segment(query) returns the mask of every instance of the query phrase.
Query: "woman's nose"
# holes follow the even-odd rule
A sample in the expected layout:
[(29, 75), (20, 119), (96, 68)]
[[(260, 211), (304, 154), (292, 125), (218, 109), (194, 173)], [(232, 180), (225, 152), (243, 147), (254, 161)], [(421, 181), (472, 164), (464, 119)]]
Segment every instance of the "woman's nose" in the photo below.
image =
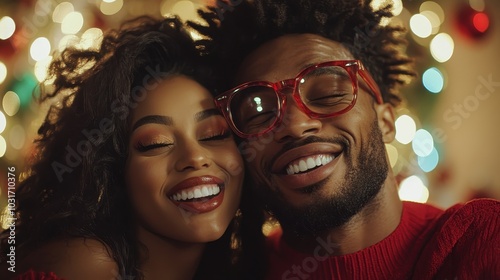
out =
[(208, 153), (205, 148), (201, 146), (199, 142), (195, 140), (185, 141), (177, 146), (177, 160), (175, 164), (176, 170), (181, 171), (192, 170), (196, 170), (209, 167), (211, 164), (211, 159), (208, 155)]

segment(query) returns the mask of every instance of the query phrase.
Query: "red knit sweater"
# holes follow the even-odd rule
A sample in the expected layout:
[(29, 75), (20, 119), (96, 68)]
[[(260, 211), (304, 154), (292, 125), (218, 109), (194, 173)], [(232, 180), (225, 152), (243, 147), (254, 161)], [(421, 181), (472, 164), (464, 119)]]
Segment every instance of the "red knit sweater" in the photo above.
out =
[(268, 280), (335, 279), (438, 279), (442, 280), (485, 279), (500, 279), (500, 202), (489, 199), (478, 199), (462, 205), (457, 205), (445, 211), (441, 210), (429, 205), (409, 202), (403, 202), (403, 209), (401, 221), (395, 231), (378, 243), (355, 253), (339, 256), (327, 255), (333, 251), (325, 242), (319, 242), (313, 254), (304, 254), (291, 249), (281, 238), (281, 230), (276, 231), (268, 238), (269, 264)]

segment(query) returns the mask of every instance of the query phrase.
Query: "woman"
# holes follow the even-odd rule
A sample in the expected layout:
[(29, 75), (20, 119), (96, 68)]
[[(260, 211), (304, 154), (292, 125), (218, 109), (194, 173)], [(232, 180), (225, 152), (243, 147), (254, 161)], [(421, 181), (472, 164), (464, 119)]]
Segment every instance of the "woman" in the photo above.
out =
[[(53, 91), (43, 93), (43, 100), (61, 98), (51, 108), (39, 132), (36, 158), (17, 191), (16, 256), (15, 273), (9, 272), (6, 258), (2, 262), (1, 279), (10, 279), (29, 270), (18, 279), (183, 279), (224, 279), (229, 277), (232, 258), (231, 242), (237, 245), (237, 240), (231, 240), (233, 218), (238, 208), (243, 178), (243, 163), (227, 124), (215, 107), (209, 91), (211, 74), (203, 64), (191, 39), (178, 19), (174, 18), (159, 21), (144, 17), (128, 22), (119, 30), (107, 34), (98, 50), (67, 50), (50, 65), (50, 78), (55, 78)], [(3, 259), (9, 251), (8, 231), (3, 231), (1, 239)]]

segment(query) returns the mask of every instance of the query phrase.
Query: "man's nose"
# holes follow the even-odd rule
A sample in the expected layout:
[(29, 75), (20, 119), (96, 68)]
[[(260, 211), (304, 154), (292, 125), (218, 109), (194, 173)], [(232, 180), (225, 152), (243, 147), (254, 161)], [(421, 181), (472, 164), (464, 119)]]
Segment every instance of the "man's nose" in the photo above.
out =
[(274, 140), (278, 142), (287, 141), (285, 140), (301, 138), (309, 135), (317, 133), (321, 128), (322, 124), (320, 120), (311, 118), (308, 114), (302, 111), (299, 107), (296, 100), (293, 98), (292, 94), (286, 94), (286, 107), (283, 113), (284, 113), (282, 121), (279, 127), (275, 129)]

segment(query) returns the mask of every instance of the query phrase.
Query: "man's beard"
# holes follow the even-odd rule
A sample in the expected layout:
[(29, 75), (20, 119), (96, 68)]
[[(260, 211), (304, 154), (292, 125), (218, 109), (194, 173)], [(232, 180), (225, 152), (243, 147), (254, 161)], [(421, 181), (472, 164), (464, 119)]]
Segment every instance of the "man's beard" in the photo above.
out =
[[(343, 145), (344, 150), (343, 155), (346, 161), (348, 171), (344, 179), (338, 185), (336, 193), (328, 197), (314, 196), (318, 199), (312, 204), (299, 207), (293, 206), (287, 202), (276, 186), (265, 186), (260, 189), (260, 194), (265, 202), (269, 211), (278, 220), (285, 231), (300, 236), (316, 235), (327, 230), (339, 227), (347, 222), (364, 208), (368, 203), (372, 201), (379, 192), (388, 174), (388, 166), (385, 153), (385, 149), (381, 133), (376, 121), (372, 125), (367, 144), (372, 146), (365, 146), (360, 149), (355, 167), (352, 159), (348, 141), (344, 139), (321, 140), (321, 142), (332, 142)], [(328, 178), (306, 188), (312, 192), (321, 188), (326, 188)]]

